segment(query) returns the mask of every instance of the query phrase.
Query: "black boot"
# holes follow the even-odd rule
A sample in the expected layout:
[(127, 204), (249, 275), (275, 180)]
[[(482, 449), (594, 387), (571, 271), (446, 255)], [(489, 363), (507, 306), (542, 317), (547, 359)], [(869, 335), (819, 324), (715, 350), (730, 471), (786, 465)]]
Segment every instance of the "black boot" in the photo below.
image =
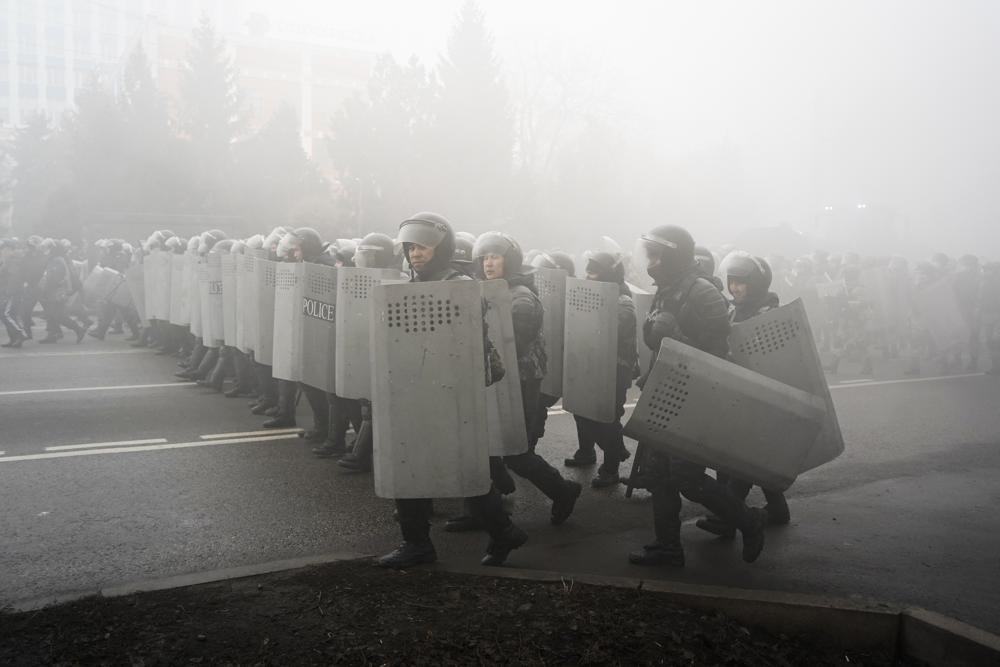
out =
[(696, 526), (700, 529), (723, 538), (731, 539), (735, 538), (736, 528), (727, 523), (720, 518), (714, 515), (710, 515), (705, 517), (701, 518), (696, 521)]
[(564, 459), (564, 465), (568, 467), (587, 467), (595, 464), (597, 460), (596, 454), (592, 449), (589, 453), (582, 450), (577, 450), (571, 458)]
[(565, 483), (565, 490), (563, 495), (553, 501), (550, 520), (552, 525), (560, 525), (572, 514), (577, 500), (581, 493), (582, 489), (581, 484), (568, 480)]
[(280, 416), (275, 416), (274, 418), (263, 423), (262, 427), (267, 429), (278, 428), (292, 428), (296, 426), (295, 418)]
[(447, 532), (468, 532), (480, 530), (483, 528), (482, 522), (475, 517), (467, 515), (462, 515), (447, 520), (444, 529)]
[(481, 564), (485, 566), (500, 566), (505, 562), (511, 551), (520, 547), (527, 542), (528, 536), (524, 531), (512, 523), (501, 535), (496, 538), (491, 538), (486, 549), (486, 553), (481, 560)]
[(650, 566), (669, 565), (675, 567), (683, 567), (685, 563), (683, 547), (679, 542), (666, 544), (658, 542), (654, 542), (630, 553), (629, 562), (638, 565)]
[(399, 569), (405, 569), (416, 565), (436, 562), (436, 550), (429, 540), (425, 542), (413, 542), (405, 541), (393, 551), (377, 559), (376, 563), (379, 567)]
[(353, 472), (366, 472), (371, 470), (373, 445), (371, 427), (371, 422), (367, 420), (363, 421), (356, 437), (354, 447), (350, 454), (343, 457), (338, 463), (340, 467)]
[(742, 549), (742, 557), (745, 562), (752, 563), (758, 558), (763, 549), (765, 540), (765, 527), (768, 521), (768, 516), (765, 510), (757, 508), (747, 510), (748, 516), (741, 530), (743, 544)]

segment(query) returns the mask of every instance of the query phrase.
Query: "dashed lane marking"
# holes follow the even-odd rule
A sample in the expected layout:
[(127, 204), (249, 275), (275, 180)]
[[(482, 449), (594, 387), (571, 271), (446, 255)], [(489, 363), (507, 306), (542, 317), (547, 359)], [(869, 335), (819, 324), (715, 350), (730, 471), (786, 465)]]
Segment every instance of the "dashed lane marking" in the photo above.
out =
[(5, 360), (11, 360), (46, 357), (96, 356), (101, 355), (141, 354), (149, 351), (141, 349), (131, 349), (127, 350), (104, 350), (88, 351), (62, 352), (26, 352), (4, 353), (0, 356), (0, 361)]
[(122, 441), (92, 443), (86, 444), (66, 445), (46, 447), (44, 451), (57, 451), (98, 448), (131, 446), (140, 445), (161, 444), (169, 442), (164, 438), (157, 438), (155, 439), (149, 439)]
[(238, 438), (260, 436), (284, 434), (298, 434), (304, 430), (300, 428), (286, 428), (282, 429), (271, 429), (256, 431), (231, 433), (213, 434), (201, 435), (200, 438), (204, 440), (209, 440), (229, 438)]
[(172, 383), (129, 385), (85, 387), (23, 390), (0, 392), (0, 396), (10, 396), (55, 393), (98, 391), (131, 390), (156, 388), (185, 387), (197, 384), (193, 382), (176, 382)]
[(229, 439), (135, 446), (118, 447), (52, 452), (4, 457), (0, 457), (0, 464), (23, 461), (110, 454), (119, 454), (202, 447), (217, 445), (246, 444), (276, 441), (289, 439), (293, 435), (276, 435), (271, 437)]

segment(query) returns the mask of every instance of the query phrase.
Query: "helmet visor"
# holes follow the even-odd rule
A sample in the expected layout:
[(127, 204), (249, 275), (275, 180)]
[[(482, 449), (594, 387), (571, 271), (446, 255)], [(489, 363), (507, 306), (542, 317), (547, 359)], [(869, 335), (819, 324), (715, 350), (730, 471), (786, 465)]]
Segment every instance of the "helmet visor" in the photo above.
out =
[(447, 232), (443, 227), (430, 222), (417, 220), (403, 222), (400, 227), (396, 241), (397, 244), (412, 243), (426, 247), (435, 248), (444, 240)]

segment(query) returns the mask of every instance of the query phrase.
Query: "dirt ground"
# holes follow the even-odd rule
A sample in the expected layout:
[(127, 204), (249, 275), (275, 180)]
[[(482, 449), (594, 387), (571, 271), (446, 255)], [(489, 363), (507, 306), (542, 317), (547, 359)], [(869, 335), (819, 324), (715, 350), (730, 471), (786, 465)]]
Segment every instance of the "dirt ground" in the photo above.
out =
[(353, 561), (224, 582), (109, 599), (90, 598), (38, 611), (0, 615), (0, 665), (70, 665), (75, 664), (140, 665), (215, 664), (266, 665), (315, 664), (381, 665), (560, 664), (633, 665), (893, 665), (892, 656), (844, 651), (819, 646), (808, 638), (776, 636), (742, 625), (723, 616), (674, 606), (657, 593), (569, 583), (548, 584), (421, 570), (399, 572), (376, 569), (367, 561)]

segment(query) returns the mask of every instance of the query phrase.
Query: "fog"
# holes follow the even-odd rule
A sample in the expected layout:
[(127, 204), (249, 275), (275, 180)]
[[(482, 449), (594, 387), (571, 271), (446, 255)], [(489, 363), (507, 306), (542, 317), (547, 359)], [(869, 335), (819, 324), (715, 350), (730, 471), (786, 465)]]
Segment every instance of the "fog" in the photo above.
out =
[[(720, 2), (698, 3), (621, 2), (613, 3), (482, 1), (482, 5), (516, 105), (522, 78), (542, 60), (590, 84), (598, 93), (580, 113), (605, 115), (626, 141), (656, 155), (672, 192), (668, 214), (696, 224), (707, 242), (731, 241), (736, 229), (786, 223), (796, 229), (826, 237), (822, 219), (827, 207), (852, 210), (859, 204), (881, 207), (907, 242), (910, 255), (930, 251), (1000, 253), (1000, 236), (995, 231), (1000, 193), (992, 186), (1000, 175), (999, 83), (993, 70), (1000, 42), (1000, 6), (991, 2)], [(460, 0), (430, 3), (374, 2), (299, 3), (294, 11), (357, 27), (378, 50), (388, 49), (401, 60), (413, 53), (432, 65), (442, 51)], [(722, 156), (729, 163), (722, 178), (711, 165)], [(622, 142), (622, 157), (636, 157)], [(846, 240), (829, 238), (834, 247)]]

